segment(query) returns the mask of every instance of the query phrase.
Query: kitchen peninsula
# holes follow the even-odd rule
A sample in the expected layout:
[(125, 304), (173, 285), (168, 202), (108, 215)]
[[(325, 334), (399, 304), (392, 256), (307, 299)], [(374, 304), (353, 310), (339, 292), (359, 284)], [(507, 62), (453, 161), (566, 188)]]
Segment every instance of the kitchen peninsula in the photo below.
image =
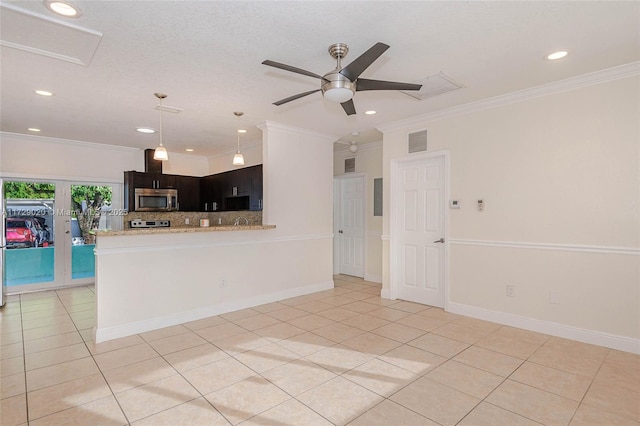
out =
[[(96, 243), (96, 343), (197, 320), (225, 313), (333, 288), (333, 173), (332, 137), (268, 122), (259, 126), (263, 133), (263, 149), (264, 205), (260, 212), (195, 212), (209, 216), (211, 226), (202, 230), (192, 222), (189, 226), (175, 219), (171, 222), (172, 227), (159, 230), (124, 230), (98, 235)], [(239, 217), (260, 213), (260, 221), (249, 221), (249, 226), (216, 227), (215, 215), (229, 215), (226, 220), (221, 216), (223, 225), (230, 225)], [(292, 158), (312, 158), (311, 162), (291, 161)], [(125, 220), (137, 219), (137, 212)], [(168, 212), (165, 214), (183, 214), (183, 212)]]

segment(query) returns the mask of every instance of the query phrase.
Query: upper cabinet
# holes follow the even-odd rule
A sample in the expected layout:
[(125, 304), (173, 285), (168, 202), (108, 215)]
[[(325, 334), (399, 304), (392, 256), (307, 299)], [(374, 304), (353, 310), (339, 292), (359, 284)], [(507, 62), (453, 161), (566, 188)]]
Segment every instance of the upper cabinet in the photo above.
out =
[(135, 200), (135, 196), (134, 192), (135, 188), (166, 189), (176, 189), (176, 176), (157, 173), (147, 173), (132, 171), (124, 172), (124, 208), (134, 212)]
[(250, 190), (250, 210), (256, 211), (258, 210), (262, 210), (263, 190), (263, 169), (262, 165), (258, 165), (250, 168), (251, 189)]
[(200, 211), (200, 187), (202, 178), (189, 176), (175, 176), (176, 189), (178, 190), (178, 207), (179, 211)]
[(262, 210), (262, 195), (263, 191), (262, 164), (203, 177), (182, 176), (157, 173), (145, 173), (133, 171), (125, 172), (124, 177), (125, 207), (133, 211), (135, 188), (174, 188), (178, 190), (178, 205), (180, 211), (227, 211), (250, 210)]
[(201, 182), (201, 206), (204, 211), (216, 211), (262, 210), (262, 165), (243, 168), (204, 177)]

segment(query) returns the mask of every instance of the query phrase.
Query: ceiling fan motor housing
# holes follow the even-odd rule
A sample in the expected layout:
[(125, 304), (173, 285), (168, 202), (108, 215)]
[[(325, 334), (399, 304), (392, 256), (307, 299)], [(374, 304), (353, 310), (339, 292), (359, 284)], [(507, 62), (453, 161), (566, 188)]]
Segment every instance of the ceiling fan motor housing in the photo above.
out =
[(332, 101), (340, 103), (345, 102), (351, 99), (355, 93), (356, 90), (356, 86), (355, 82), (351, 82), (348, 78), (336, 71), (334, 71), (323, 76), (321, 88), (324, 97)]

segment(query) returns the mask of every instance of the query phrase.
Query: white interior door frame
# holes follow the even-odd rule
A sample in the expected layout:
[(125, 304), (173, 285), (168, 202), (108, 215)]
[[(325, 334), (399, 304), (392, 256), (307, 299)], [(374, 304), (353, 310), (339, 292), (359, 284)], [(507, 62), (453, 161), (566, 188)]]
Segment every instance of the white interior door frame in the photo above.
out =
[(389, 299), (397, 299), (398, 295), (399, 278), (399, 267), (397, 258), (397, 254), (399, 249), (399, 218), (403, 216), (403, 203), (400, 202), (401, 182), (399, 170), (401, 166), (410, 162), (415, 162), (421, 160), (427, 161), (436, 158), (442, 158), (445, 170), (444, 186), (444, 190), (446, 205), (442, 206), (444, 219), (444, 230), (445, 234), (444, 253), (444, 288), (445, 294), (444, 307), (446, 311), (450, 299), (449, 292), (449, 212), (448, 203), (450, 199), (450, 155), (448, 150), (437, 151), (415, 154), (391, 160), (390, 167), (390, 210), (389, 214), (390, 220), (390, 254), (389, 258), (390, 264), (390, 276)]
[(345, 179), (361, 179), (365, 189), (364, 194), (364, 203), (365, 209), (362, 210), (362, 221), (364, 229), (363, 260), (362, 258), (364, 275), (366, 275), (367, 243), (367, 216), (366, 212), (367, 202), (367, 173), (349, 173), (341, 175), (334, 176), (334, 212), (333, 231), (334, 235), (333, 244), (333, 265), (334, 275), (341, 274), (342, 248), (340, 235), (339, 233), (341, 224), (342, 210), (342, 184)]

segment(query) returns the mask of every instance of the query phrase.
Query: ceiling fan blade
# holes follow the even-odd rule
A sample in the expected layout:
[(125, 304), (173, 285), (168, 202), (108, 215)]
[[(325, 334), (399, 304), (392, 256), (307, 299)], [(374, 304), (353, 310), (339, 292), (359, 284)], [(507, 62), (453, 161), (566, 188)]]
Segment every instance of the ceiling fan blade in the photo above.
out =
[(316, 92), (320, 91), (322, 89), (317, 89), (315, 90), (314, 90), (297, 94), (273, 103), (274, 105), (279, 106), (285, 103), (298, 99)]
[(390, 46), (380, 42), (378, 42), (373, 46), (340, 71), (340, 74), (348, 78), (352, 82), (356, 80), (360, 74), (385, 52)]
[(384, 81), (380, 80), (358, 79), (356, 85), (356, 91), (381, 90), (400, 90), (409, 91), (414, 90), (416, 91), (421, 89), (422, 85), (420, 84), (416, 84), (397, 82)]
[(348, 100), (348, 101), (341, 103), (341, 105), (346, 113), (348, 115), (352, 115), (356, 114), (355, 106), (352, 99)]
[(269, 60), (266, 60), (262, 62), (262, 64), (269, 66), (300, 74), (312, 77), (321, 79), (322, 77), (316, 74), (306, 70), (284, 64)]

